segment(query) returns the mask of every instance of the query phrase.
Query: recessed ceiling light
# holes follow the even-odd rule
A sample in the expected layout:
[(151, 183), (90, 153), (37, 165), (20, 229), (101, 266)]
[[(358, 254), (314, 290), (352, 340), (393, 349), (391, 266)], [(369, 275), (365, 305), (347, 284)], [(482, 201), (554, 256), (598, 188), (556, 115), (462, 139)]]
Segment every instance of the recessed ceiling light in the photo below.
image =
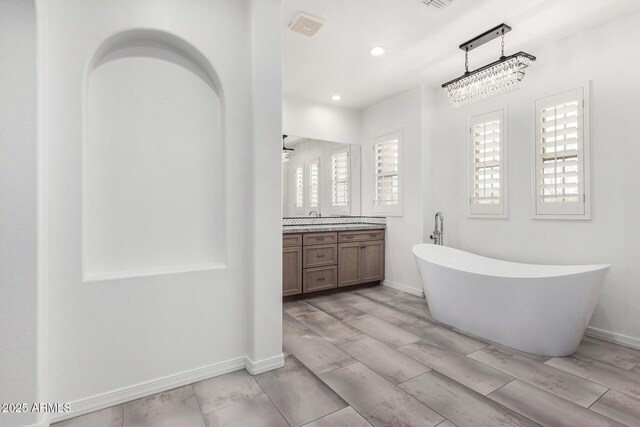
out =
[(375, 46), (370, 49), (370, 54), (373, 56), (380, 56), (384, 54), (386, 50), (386, 48), (382, 46)]
[(330, 98), (335, 101), (339, 101), (341, 100), (341, 96), (336, 94), (337, 95), (334, 95)]

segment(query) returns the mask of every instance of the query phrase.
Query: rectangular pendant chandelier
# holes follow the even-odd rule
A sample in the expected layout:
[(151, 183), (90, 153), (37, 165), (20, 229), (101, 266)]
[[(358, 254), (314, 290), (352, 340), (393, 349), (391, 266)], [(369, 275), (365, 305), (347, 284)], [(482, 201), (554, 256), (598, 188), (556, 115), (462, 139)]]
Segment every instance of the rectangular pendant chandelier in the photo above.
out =
[[(465, 72), (462, 76), (441, 85), (447, 91), (450, 102), (457, 107), (473, 103), (483, 99), (510, 91), (519, 88), (525, 75), (525, 70), (537, 58), (525, 52), (519, 52), (509, 56), (504, 56), (504, 35), (512, 29), (504, 23), (490, 30), (459, 46), (461, 50), (465, 50)], [(502, 54), (498, 60), (473, 71), (468, 71), (468, 52), (498, 37), (502, 37)]]

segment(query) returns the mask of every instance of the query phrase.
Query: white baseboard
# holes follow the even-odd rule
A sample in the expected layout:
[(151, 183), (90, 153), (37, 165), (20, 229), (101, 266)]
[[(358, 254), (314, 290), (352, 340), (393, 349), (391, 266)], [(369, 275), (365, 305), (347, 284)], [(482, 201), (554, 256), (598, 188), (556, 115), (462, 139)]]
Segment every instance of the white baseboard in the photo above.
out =
[(280, 368), (284, 366), (284, 357), (282, 353), (280, 355), (265, 359), (255, 362), (251, 360), (247, 355), (246, 359), (245, 368), (251, 375), (255, 375), (275, 369)]
[(596, 328), (588, 326), (585, 333), (588, 336), (621, 345), (640, 350), (640, 339)]
[(141, 383), (71, 402), (71, 411), (67, 413), (52, 414), (51, 421), (53, 423), (82, 415), (168, 390), (245, 368), (246, 359), (243, 355), (236, 358), (164, 377)]
[(420, 297), (424, 297), (424, 292), (420, 289), (419, 289), (395, 282), (384, 280), (382, 283), (382, 285), (393, 289), (414, 295)]

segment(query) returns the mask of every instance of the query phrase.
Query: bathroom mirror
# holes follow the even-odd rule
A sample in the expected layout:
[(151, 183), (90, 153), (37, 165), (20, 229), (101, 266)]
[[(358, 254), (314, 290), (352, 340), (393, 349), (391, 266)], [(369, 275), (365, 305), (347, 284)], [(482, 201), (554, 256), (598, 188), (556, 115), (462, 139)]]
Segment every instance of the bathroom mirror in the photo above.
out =
[(289, 150), (283, 150), (283, 217), (308, 216), (331, 216), (360, 215), (360, 145), (331, 142), (289, 135), (284, 140), (284, 147)]

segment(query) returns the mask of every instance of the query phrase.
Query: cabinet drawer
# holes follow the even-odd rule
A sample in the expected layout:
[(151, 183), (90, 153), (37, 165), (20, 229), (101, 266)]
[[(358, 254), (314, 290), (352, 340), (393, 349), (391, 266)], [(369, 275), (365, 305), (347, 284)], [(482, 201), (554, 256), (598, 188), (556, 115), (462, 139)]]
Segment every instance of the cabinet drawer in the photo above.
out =
[(302, 246), (302, 234), (283, 234), (283, 247), (294, 246)]
[(374, 240), (380, 240), (384, 239), (384, 229), (380, 229), (376, 230), (349, 231), (339, 232), (339, 242), (356, 242)]
[(328, 289), (337, 287), (337, 266), (335, 266), (312, 268), (304, 269), (303, 276), (303, 291), (304, 293)]
[(303, 241), (304, 245), (329, 244), (333, 243), (337, 243), (337, 232), (320, 232), (318, 233), (305, 233), (303, 236)]
[(303, 247), (303, 264), (304, 268), (318, 267), (323, 266), (332, 265), (337, 263), (337, 244), (330, 244), (328, 245), (321, 245), (307, 246)]

